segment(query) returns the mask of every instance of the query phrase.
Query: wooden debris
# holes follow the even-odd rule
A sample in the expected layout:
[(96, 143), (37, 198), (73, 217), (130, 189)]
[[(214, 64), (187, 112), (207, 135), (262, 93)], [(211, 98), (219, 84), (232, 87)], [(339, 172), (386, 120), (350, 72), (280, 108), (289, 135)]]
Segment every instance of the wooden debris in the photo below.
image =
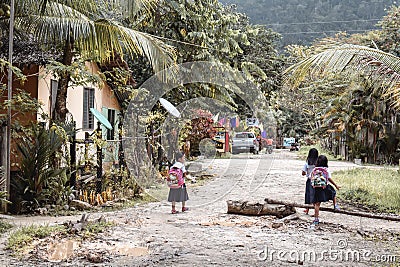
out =
[(97, 252), (98, 253), (94, 252), (91, 252), (87, 254), (86, 257), (87, 260), (92, 263), (100, 263), (104, 262), (104, 260), (101, 254)]
[(289, 206), (280, 204), (258, 203), (253, 203), (246, 201), (239, 201), (227, 200), (228, 210), (228, 214), (236, 214), (256, 216), (268, 215), (272, 215), (280, 218), (285, 217), (292, 214), (296, 212), (293, 206)]
[[(387, 220), (394, 221), (400, 221), (400, 216), (392, 216), (376, 214), (358, 211), (338, 210), (331, 208), (324, 207), (320, 207), (320, 211), (325, 211), (344, 214), (355, 216), (364, 217), (370, 218)], [(314, 209), (313, 205), (299, 204), (299, 203), (283, 201), (275, 200), (267, 198), (265, 198), (265, 202), (271, 204), (278, 204), (292, 207), (292, 208), (296, 207), (301, 208), (307, 208)]]
[(70, 202), (70, 206), (80, 210), (89, 210), (93, 208), (93, 206), (86, 202), (78, 200), (73, 200)]
[(300, 218), (299, 217), (298, 213), (293, 213), (295, 214), (292, 214), (288, 216), (282, 218), (278, 220), (275, 221), (277, 221), (287, 223), (292, 220), (296, 220)]

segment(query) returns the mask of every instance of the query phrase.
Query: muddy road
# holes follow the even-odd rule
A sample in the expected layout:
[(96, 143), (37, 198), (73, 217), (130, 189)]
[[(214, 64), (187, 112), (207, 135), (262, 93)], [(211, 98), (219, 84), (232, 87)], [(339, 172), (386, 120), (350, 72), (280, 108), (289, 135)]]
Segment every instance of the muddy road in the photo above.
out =
[[(167, 188), (150, 193), (160, 198), (159, 202), (138, 205), (126, 210), (91, 214), (92, 219), (104, 215), (107, 220), (116, 222), (116, 226), (89, 242), (57, 241), (63, 247), (70, 247), (69, 252), (64, 252), (66, 260), (61, 257), (50, 257), (50, 247), (43, 248), (49, 253), (42, 253), (45, 260), (38, 260), (34, 257), (22, 261), (16, 260), (1, 248), (4, 266), (298, 266), (396, 266), (400, 264), (400, 223), (325, 212), (321, 212), (320, 225), (314, 228), (310, 227), (313, 218), (298, 209), (300, 218), (277, 226), (272, 223), (277, 219), (272, 216), (263, 216), (255, 217), (227, 214), (227, 200), (243, 200), (263, 202), (264, 198), (293, 201), (303, 203), (304, 196), (305, 178), (300, 175), (303, 161), (298, 159), (295, 153), (282, 150), (260, 155), (240, 154), (228, 159), (204, 159), (193, 162), (189, 169), (200, 168), (214, 177), (203, 185), (188, 183), (189, 200), (186, 205), (191, 209), (185, 213), (171, 214), (171, 207), (167, 200)], [(18, 225), (25, 225), (35, 223), (59, 223), (66, 220), (71, 220), (71, 217), (16, 217), (13, 222)], [(349, 162), (333, 161), (329, 163), (331, 171), (359, 167)], [(88, 256), (98, 257), (97, 263)], [(4, 243), (7, 234), (1, 238)], [(332, 202), (324, 205), (331, 206)]]

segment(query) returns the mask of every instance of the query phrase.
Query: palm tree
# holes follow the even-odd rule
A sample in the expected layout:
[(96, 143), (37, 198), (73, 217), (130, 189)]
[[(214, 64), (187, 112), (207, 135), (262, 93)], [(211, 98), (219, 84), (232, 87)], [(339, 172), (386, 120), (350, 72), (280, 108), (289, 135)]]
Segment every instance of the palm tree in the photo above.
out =
[[(106, 62), (112, 59), (115, 54), (132, 56), (143, 55), (147, 57), (156, 72), (165, 68), (174, 62), (174, 51), (172, 47), (162, 42), (154, 36), (126, 27), (116, 17), (124, 18), (123, 14), (127, 13), (137, 15), (140, 10), (149, 10), (155, 5), (155, 0), (116, 0), (112, 1), (104, 0), (26, 0), (16, 1), (15, 12), (15, 29), (32, 37), (39, 43), (48, 48), (52, 46), (59, 46), (62, 51), (62, 58), (61, 63), (66, 66), (70, 66), (76, 56), (98, 62)], [(59, 88), (56, 100), (56, 120), (64, 121), (67, 113), (66, 100), (68, 87), (71, 77), (69, 72), (59, 73)], [(3, 28), (0, 34), (4, 34)]]
[[(396, 149), (398, 141), (396, 137), (396, 142), (390, 145), (386, 140), (391, 132), (398, 132), (398, 128), (393, 126), (393, 117), (400, 106), (400, 58), (380, 50), (363, 46), (346, 44), (325, 50), (322, 52), (311, 56), (293, 65), (285, 70), (286, 82), (294, 86), (298, 86), (304, 81), (306, 77), (320, 77), (333, 72), (340, 72), (344, 74), (352, 75), (361, 73), (365, 80), (360, 89), (349, 87), (343, 95), (347, 98), (338, 104), (332, 105), (332, 109), (325, 114), (325, 118), (326, 122), (333, 119), (337, 128), (341, 130), (346, 130), (347, 137), (347, 141), (351, 147), (362, 146), (367, 147), (369, 146), (366, 138), (355, 137), (369, 132), (374, 135), (372, 149), (374, 160), (376, 160), (378, 147), (378, 142), (386, 144), (386, 153), (392, 149)], [(340, 112), (336, 109), (344, 106), (349, 105), (348, 110), (343, 110)], [(383, 138), (378, 137), (381, 130), (384, 133)], [(382, 101), (382, 97), (386, 97), (387, 101)], [(387, 103), (391, 103), (390, 107)]]
[(380, 50), (364, 46), (347, 44), (343, 44), (336, 47), (325, 50), (317, 54), (311, 56), (287, 68), (284, 72), (286, 76), (286, 82), (296, 87), (309, 76), (314, 77), (324, 75), (328, 73), (350, 71), (363, 72), (368, 74), (375, 85), (384, 88), (384, 96), (390, 96), (394, 106), (400, 108), (400, 58)]

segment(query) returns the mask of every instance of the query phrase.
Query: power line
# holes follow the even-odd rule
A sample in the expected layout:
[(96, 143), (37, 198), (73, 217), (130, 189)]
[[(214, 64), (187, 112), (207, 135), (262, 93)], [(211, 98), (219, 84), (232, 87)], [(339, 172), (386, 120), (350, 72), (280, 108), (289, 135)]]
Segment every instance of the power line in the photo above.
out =
[(335, 30), (327, 31), (315, 31), (297, 32), (285, 32), (287, 33), (279, 32), (279, 33), (283, 35), (296, 34), (312, 34), (329, 33), (347, 32), (364, 32), (376, 30), (377, 29), (366, 29), (364, 30), (339, 30), (333, 31)]
[(369, 19), (351, 20), (346, 20), (328, 21), (310, 22), (289, 23), (280, 23), (262, 24), (266, 26), (271, 25), (281, 26), (290, 25), (300, 25), (319, 24), (324, 24), (335, 23), (339, 23), (358, 22), (368, 22), (379, 21), (383, 19), (381, 18), (377, 19)]

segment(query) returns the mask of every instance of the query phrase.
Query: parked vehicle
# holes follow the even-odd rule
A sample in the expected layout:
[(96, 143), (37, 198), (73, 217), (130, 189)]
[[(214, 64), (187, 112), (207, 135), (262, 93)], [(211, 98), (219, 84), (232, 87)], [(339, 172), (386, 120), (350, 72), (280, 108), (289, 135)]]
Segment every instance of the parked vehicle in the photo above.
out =
[(258, 154), (259, 150), (259, 144), (254, 133), (250, 132), (240, 132), (235, 134), (235, 135), (232, 139), (232, 154), (236, 154), (242, 152), (250, 152), (256, 154)]

